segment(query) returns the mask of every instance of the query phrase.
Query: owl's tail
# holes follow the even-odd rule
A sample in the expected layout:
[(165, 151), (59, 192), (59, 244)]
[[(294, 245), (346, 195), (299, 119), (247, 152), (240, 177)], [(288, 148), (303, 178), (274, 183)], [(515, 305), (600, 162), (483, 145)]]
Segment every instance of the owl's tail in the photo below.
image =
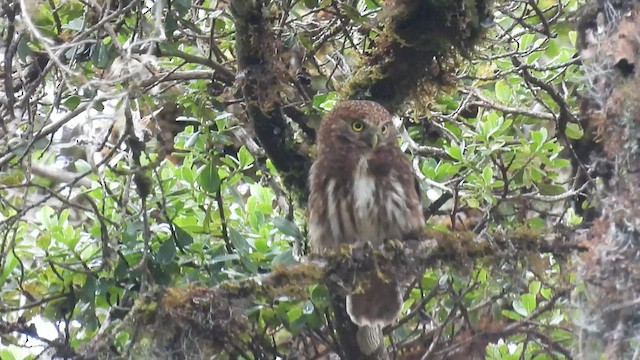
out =
[(393, 322), (399, 316), (402, 306), (402, 298), (398, 284), (395, 281), (387, 282), (377, 276), (375, 276), (362, 293), (353, 294), (347, 297), (346, 302), (347, 311), (352, 321), (358, 325), (357, 341), (362, 351), (367, 355), (379, 351), (383, 343), (382, 327)]
[(379, 359), (377, 358), (387, 359), (388, 355), (383, 346), (384, 342), (384, 337), (381, 325), (365, 325), (360, 327), (359, 327), (356, 335), (356, 339), (361, 352), (368, 357), (373, 354), (377, 355), (373, 358)]
[(352, 294), (346, 298), (347, 311), (353, 322), (360, 326), (369, 325), (378, 325), (383, 326), (391, 323), (399, 316), (402, 306), (402, 296), (398, 285), (396, 281), (386, 282), (378, 276), (374, 276), (362, 293)]

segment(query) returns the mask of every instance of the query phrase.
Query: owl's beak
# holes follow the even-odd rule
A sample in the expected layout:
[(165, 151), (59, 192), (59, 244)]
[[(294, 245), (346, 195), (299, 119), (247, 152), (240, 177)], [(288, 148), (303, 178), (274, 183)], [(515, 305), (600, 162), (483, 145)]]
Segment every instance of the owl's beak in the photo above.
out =
[(365, 139), (366, 143), (373, 149), (374, 149), (379, 145), (380, 135), (376, 132), (371, 132), (367, 135)]

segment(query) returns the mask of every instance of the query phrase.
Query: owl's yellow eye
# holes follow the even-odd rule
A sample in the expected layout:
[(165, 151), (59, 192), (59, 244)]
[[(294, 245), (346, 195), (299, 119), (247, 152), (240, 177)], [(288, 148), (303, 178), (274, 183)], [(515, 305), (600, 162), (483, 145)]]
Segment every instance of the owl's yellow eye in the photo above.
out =
[(364, 128), (364, 123), (361, 121), (357, 120), (353, 122), (352, 122), (351, 126), (354, 131), (359, 132), (363, 130)]
[(382, 126), (381, 129), (381, 133), (384, 135), (386, 135), (388, 131), (388, 125), (386, 124)]

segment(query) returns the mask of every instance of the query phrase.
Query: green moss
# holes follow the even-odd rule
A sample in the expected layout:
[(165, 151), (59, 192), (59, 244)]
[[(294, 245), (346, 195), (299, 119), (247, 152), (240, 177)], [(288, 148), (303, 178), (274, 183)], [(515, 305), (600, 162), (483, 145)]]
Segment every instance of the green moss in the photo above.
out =
[(514, 241), (529, 243), (534, 243), (539, 242), (544, 234), (542, 231), (534, 229), (528, 226), (524, 225), (519, 227), (518, 227), (513, 230), (508, 232), (504, 234), (504, 239), (510, 239)]
[(453, 49), (455, 48), (464, 53), (470, 50), (480, 37), (483, 29), (480, 25), (482, 19), (488, 16), (488, 5), (485, 1), (465, 0), (462, 4), (458, 1), (434, 0), (430, 1), (404, 0), (395, 0), (387, 5), (381, 17), (384, 27), (380, 35), (376, 39), (376, 46), (370, 55), (361, 62), (360, 69), (340, 91), (343, 97), (354, 99), (367, 99), (379, 102), (392, 111), (421, 84), (429, 80), (442, 83), (441, 78), (446, 76), (442, 68), (437, 76), (428, 71), (435, 59), (439, 61), (456, 56)]
[(313, 284), (321, 282), (325, 274), (320, 267), (311, 263), (306, 263), (293, 266), (276, 265), (272, 268), (270, 281), (265, 286), (263, 293), (267, 298), (272, 299), (285, 294), (295, 297), (302, 300), (308, 298), (307, 286)]

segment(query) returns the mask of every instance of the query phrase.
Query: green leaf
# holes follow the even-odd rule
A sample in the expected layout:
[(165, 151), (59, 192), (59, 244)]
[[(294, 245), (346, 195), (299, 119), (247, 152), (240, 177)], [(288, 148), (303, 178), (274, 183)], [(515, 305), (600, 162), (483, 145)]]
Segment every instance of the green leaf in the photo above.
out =
[(29, 47), (29, 40), (28, 40), (30, 37), (23, 36), (18, 44), (17, 51), (17, 53), (22, 61), (26, 61), (28, 56), (33, 54), (33, 50)]
[(511, 90), (507, 83), (503, 80), (500, 80), (495, 83), (495, 90), (496, 98), (501, 101), (504, 102), (509, 102), (511, 98)]
[(67, 29), (75, 31), (79, 31), (82, 29), (84, 21), (81, 17), (72, 20), (67, 23), (62, 25), (62, 29)]
[(304, 0), (304, 5), (309, 9), (313, 9), (317, 7), (318, 7), (318, 0)]
[(101, 101), (96, 101), (98, 102), (94, 102), (93, 109), (98, 110), (96, 111), (102, 112), (104, 109), (104, 103)]
[(584, 134), (583, 130), (580, 126), (580, 125), (574, 123), (570, 123), (566, 125), (565, 133), (568, 138), (575, 140), (581, 139), (582, 138)]
[(547, 184), (541, 183), (537, 185), (542, 195), (556, 195), (563, 194), (566, 190), (563, 186), (559, 185), (551, 184)]
[(177, 239), (177, 243), (182, 247), (184, 247), (192, 244), (193, 242), (193, 237), (183, 229), (174, 223), (174, 227)]
[(535, 39), (535, 35), (533, 34), (526, 34), (522, 35), (519, 41), (520, 45), (520, 49), (521, 51), (527, 49)]
[(200, 172), (197, 180), (202, 189), (210, 193), (216, 193), (221, 185), (221, 181), (219, 176), (217, 166), (211, 162), (205, 166)]
[(521, 300), (516, 300), (512, 303), (514, 311), (520, 315), (525, 316), (526, 316), (530, 313), (527, 312), (527, 309), (523, 304)]
[(537, 280), (533, 280), (529, 285), (529, 293), (535, 295), (537, 295), (539, 292), (541, 288), (541, 282)]
[(293, 222), (285, 218), (281, 217), (277, 217), (273, 219), (274, 226), (284, 234), (293, 237), (298, 238), (302, 238), (302, 235), (297, 225)]
[(2, 273), (0, 273), (0, 284), (5, 284), (5, 280), (9, 277), (13, 270), (18, 264), (19, 263), (18, 259), (14, 256), (13, 252), (8, 252), (7, 256), (4, 263), (4, 269), (2, 269)]
[(577, 39), (577, 31), (569, 31), (569, 38), (572, 45), (573, 46), (575, 47)]
[(492, 183), (493, 177), (493, 169), (490, 167), (488, 166), (483, 169), (483, 171), (482, 176), (485, 183), (485, 184), (489, 185)]
[(240, 255), (236, 253), (232, 254), (223, 254), (206, 260), (206, 264), (212, 265), (218, 263), (230, 261), (235, 261), (240, 259)]
[(534, 217), (536, 218), (531, 218), (527, 220), (527, 225), (532, 229), (537, 230), (541, 230), (545, 229), (546, 225), (545, 221), (542, 218), (538, 217)]
[(296, 37), (298, 37), (299, 42), (305, 49), (310, 50), (313, 48), (313, 43), (309, 37), (303, 34), (300, 34)]
[(462, 151), (460, 147), (456, 145), (452, 145), (452, 146), (446, 148), (447, 153), (453, 158), (456, 160), (461, 161), (463, 160)]
[(113, 61), (117, 55), (114, 44), (106, 44), (102, 42), (98, 42), (93, 47), (91, 55), (91, 59), (95, 67), (101, 69), (105, 69), (110, 66)]
[(157, 253), (156, 258), (157, 261), (162, 264), (167, 264), (171, 262), (175, 258), (176, 254), (176, 247), (174, 242), (171, 238), (162, 243)]
[(355, 22), (359, 23), (363, 23), (367, 21), (367, 18), (362, 16), (358, 10), (358, 9), (354, 7), (344, 3), (342, 3), (341, 7), (340, 7), (347, 17)]
[(266, 253), (270, 251), (271, 249), (268, 242), (266, 238), (262, 237), (261, 237), (254, 240), (253, 247), (260, 253)]
[(185, 142), (183, 146), (184, 149), (193, 149), (199, 139), (201, 134), (199, 131), (195, 131), (197, 132), (192, 133), (189, 137)]
[(523, 316), (527, 316), (535, 310), (536, 306), (536, 300), (535, 295), (531, 294), (522, 294), (519, 300), (513, 301), (513, 307), (515, 311), (519, 314)]
[(519, 313), (509, 310), (502, 310), (501, 313), (504, 316), (510, 319), (514, 320), (518, 320), (522, 319), (522, 317)]
[(4, 350), (0, 350), (0, 359), (7, 360), (16, 360), (16, 359), (12, 353), (8, 350), (6, 349), (2, 349)]
[(554, 40), (550, 40), (548, 43), (547, 48), (545, 51), (545, 55), (549, 58), (553, 58), (555, 57), (559, 54), (559, 50), (557, 44), (558, 43)]
[(242, 146), (238, 152), (238, 159), (240, 163), (240, 167), (243, 169), (252, 164), (253, 164), (254, 160), (254, 159), (250, 152), (249, 152), (245, 146)]
[(71, 96), (64, 101), (64, 105), (70, 110), (75, 110), (80, 103), (81, 99), (79, 96), (75, 95)]
[(536, 306), (536, 298), (534, 294), (523, 294), (521, 297), (522, 304), (526, 310), (527, 311), (527, 315), (532, 313), (535, 310)]
[(329, 305), (330, 296), (327, 288), (323, 285), (312, 285), (311, 290), (311, 299), (316, 306), (317, 307), (323, 307)]
[(251, 248), (250, 244), (247, 242), (246, 238), (233, 228), (229, 228), (229, 237), (232, 244), (236, 249), (241, 251), (244, 252), (248, 252)]
[(271, 263), (272, 266), (277, 265), (281, 265), (288, 266), (297, 264), (298, 262), (293, 256), (292, 249), (288, 249), (283, 252), (279, 253), (276, 257), (275, 256)]
[(176, 18), (173, 13), (174, 12), (168, 12), (166, 15), (164, 23), (165, 31), (166, 35), (171, 38), (178, 28), (178, 23)]
[(572, 164), (571, 163), (568, 159), (557, 158), (552, 161), (552, 166), (559, 168), (563, 168), (568, 167)]
[(125, 230), (122, 235), (122, 239), (125, 244), (129, 244), (129, 243), (137, 241), (139, 233), (140, 235), (144, 228), (144, 224), (140, 221), (134, 221), (136, 222), (126, 223)]
[(214, 27), (215, 33), (220, 33), (224, 31), (226, 27), (226, 23), (223, 18), (217, 17), (215, 20)]
[(539, 147), (545, 142), (548, 135), (547, 132), (546, 128), (541, 128), (540, 131), (533, 131), (531, 135), (534, 143), (535, 144)]
[(303, 312), (299, 305), (295, 305), (291, 307), (287, 313), (287, 319), (289, 323), (292, 323), (302, 316)]
[(36, 243), (39, 249), (48, 250), (52, 240), (51, 238), (51, 234), (47, 232), (44, 232), (37, 238)]
[(78, 292), (78, 297), (85, 302), (89, 303), (93, 303), (97, 287), (97, 282), (95, 277), (91, 274), (87, 274), (85, 282), (81, 289)]
[(172, 0), (171, 3), (179, 14), (183, 17), (191, 8), (191, 1), (189, 0)]
[(96, 314), (95, 306), (92, 302), (91, 304), (86, 304), (81, 307), (76, 319), (81, 323), (86, 330), (91, 331), (95, 330), (98, 326)]
[(247, 256), (242, 256), (241, 255), (240, 260), (245, 267), (251, 274), (255, 274), (258, 272), (258, 268), (256, 264)]
[(473, 209), (479, 208), (479, 202), (476, 198), (472, 198), (470, 197), (465, 199), (466, 201), (468, 206)]
[(380, 4), (379, 6), (375, 1), (371, 0), (365, 0), (365, 3), (367, 7), (367, 9), (372, 10), (380, 8)]

